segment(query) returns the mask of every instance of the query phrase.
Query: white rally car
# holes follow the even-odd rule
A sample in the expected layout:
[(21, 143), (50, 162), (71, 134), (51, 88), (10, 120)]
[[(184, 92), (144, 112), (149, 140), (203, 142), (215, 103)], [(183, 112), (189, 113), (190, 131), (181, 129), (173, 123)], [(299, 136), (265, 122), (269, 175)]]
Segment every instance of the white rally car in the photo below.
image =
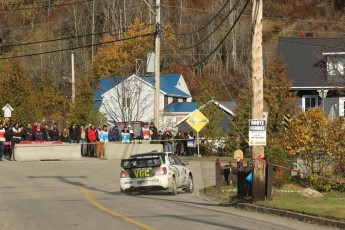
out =
[(120, 185), (121, 191), (130, 194), (135, 191), (147, 193), (148, 191), (167, 190), (173, 195), (177, 195), (177, 189), (180, 188), (188, 192), (193, 192), (194, 188), (193, 177), (192, 172), (185, 166), (189, 163), (186, 161), (182, 162), (176, 155), (170, 152), (152, 152), (133, 155), (128, 159), (121, 160), (121, 172)]

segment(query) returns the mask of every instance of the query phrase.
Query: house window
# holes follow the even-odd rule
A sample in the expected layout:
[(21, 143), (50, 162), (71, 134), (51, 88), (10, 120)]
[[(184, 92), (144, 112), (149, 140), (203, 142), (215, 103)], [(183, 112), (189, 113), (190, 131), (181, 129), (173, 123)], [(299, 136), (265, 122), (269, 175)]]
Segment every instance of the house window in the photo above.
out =
[(341, 54), (333, 53), (335, 54), (331, 54), (327, 55), (327, 72), (328, 74), (333, 76), (336, 75), (344, 75), (345, 59), (345, 54)]
[(168, 105), (172, 103), (173, 101), (173, 97), (168, 97)]
[(129, 108), (130, 106), (130, 98), (129, 97), (125, 98), (127, 97), (122, 97), (122, 107), (127, 108), (125, 107)]
[(309, 109), (310, 108), (319, 106), (318, 105), (318, 96), (314, 95), (303, 95), (302, 98), (302, 110), (305, 111)]
[(345, 116), (345, 97), (341, 97), (340, 99), (339, 97), (339, 116)]
[(164, 96), (164, 107), (168, 106), (168, 97), (166, 96)]

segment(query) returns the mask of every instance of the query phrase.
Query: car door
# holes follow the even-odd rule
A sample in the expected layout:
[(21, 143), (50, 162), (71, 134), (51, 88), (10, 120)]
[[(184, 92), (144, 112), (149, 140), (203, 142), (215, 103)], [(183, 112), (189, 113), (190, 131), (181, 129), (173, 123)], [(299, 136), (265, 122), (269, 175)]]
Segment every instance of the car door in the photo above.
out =
[(186, 184), (186, 170), (185, 166), (184, 166), (179, 158), (178, 158), (173, 154), (169, 154), (169, 160), (171, 164), (171, 167), (176, 169), (177, 173), (175, 173), (176, 177), (176, 182), (178, 187), (182, 187), (183, 186)]

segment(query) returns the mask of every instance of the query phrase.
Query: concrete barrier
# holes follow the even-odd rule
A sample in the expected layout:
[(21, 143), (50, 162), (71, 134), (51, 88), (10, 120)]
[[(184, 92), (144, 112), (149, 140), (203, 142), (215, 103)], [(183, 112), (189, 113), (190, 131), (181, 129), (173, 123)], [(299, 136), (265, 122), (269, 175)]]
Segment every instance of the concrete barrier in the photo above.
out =
[(81, 148), (80, 144), (16, 144), (14, 148), (14, 156), (16, 161), (32, 161), (53, 160), (82, 160), (81, 152)]
[(136, 144), (118, 143), (114, 144), (112, 143), (108, 143), (104, 145), (105, 147), (105, 158), (108, 159), (125, 159), (130, 157), (131, 155), (139, 153), (144, 153), (154, 151), (163, 151), (163, 145), (161, 144)]

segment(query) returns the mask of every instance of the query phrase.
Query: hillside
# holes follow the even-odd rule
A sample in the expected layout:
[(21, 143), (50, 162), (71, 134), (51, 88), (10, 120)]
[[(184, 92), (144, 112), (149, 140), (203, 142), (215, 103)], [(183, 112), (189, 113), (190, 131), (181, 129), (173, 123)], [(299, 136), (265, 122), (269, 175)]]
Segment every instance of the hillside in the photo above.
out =
[[(37, 108), (37, 119), (43, 116), (49, 119), (64, 119), (61, 114), (73, 112), (67, 103), (70, 99), (71, 51), (75, 54), (75, 66), (76, 80), (79, 94), (87, 86), (82, 82), (84, 78), (94, 77), (98, 67), (92, 64), (92, 58), (100, 58), (99, 51), (103, 45), (92, 45), (104, 41), (105, 34), (110, 34), (111, 39), (121, 39), (129, 36), (131, 30), (136, 31), (130, 36), (136, 36), (145, 28), (131, 28), (136, 25), (144, 25), (148, 33), (154, 33), (154, 16), (145, 1), (133, 0), (74, 1), (66, 0), (23, 1), (19, 0), (2, 0), (0, 14), (0, 44), (1, 48), (0, 73), (3, 82), (9, 75), (3, 71), (6, 65), (20, 65), (21, 77), (28, 80), (25, 86), (36, 92), (41, 108)], [(193, 95), (196, 99), (202, 93), (203, 85), (210, 83), (212, 91), (216, 92), (215, 99), (228, 100), (236, 100), (239, 90), (248, 83), (250, 74), (251, 44), (251, 4), (241, 13), (242, 8), (247, 1), (223, 0), (188, 0), (184, 1), (162, 0), (162, 29), (163, 33), (162, 46), (162, 72), (183, 72)], [(265, 59), (274, 54), (279, 36), (304, 36), (311, 33), (315, 37), (345, 37), (345, 1), (339, 0), (265, 0), (264, 5), (264, 29), (263, 34)], [(129, 76), (135, 72), (135, 59), (143, 59), (145, 64), (146, 53), (153, 51), (153, 36), (147, 38), (144, 48), (134, 48), (129, 42), (117, 49), (121, 63), (113, 66), (106, 58), (110, 56), (106, 54), (102, 58), (106, 74)], [(16, 98), (16, 94), (0, 96), (1, 101), (9, 100), (20, 105)], [(222, 40), (236, 20), (239, 16), (239, 22), (224, 41)], [(132, 24), (136, 18), (140, 21), (136, 24)], [(184, 50), (178, 47), (193, 47)], [(18, 59), (14, 56), (24, 56)], [(56, 114), (56, 109), (62, 112)], [(221, 43), (220, 48), (214, 49)], [(51, 99), (43, 101), (47, 97)]]

